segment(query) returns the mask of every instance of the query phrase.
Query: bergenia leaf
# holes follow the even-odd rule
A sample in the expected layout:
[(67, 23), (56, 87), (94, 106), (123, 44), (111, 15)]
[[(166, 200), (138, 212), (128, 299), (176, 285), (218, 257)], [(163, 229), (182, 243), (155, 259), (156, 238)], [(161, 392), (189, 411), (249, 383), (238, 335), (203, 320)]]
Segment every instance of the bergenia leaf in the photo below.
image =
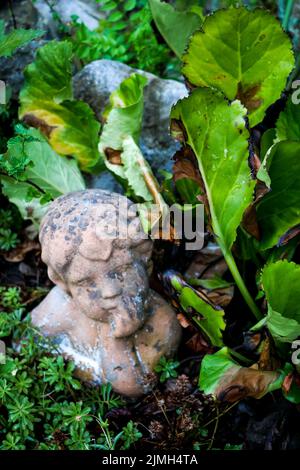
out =
[(110, 161), (110, 155), (114, 156), (122, 151), (124, 138), (131, 136), (138, 145), (138, 143), (141, 131), (144, 105), (143, 90), (148, 80), (143, 76), (135, 73), (123, 81), (117, 90), (112, 93), (110, 97), (110, 102), (104, 112), (104, 117), (106, 121), (103, 128), (99, 144), (99, 150), (104, 160), (107, 167), (111, 170)]
[[(133, 138), (130, 136), (123, 139), (123, 150), (120, 156), (121, 162), (121, 166), (113, 165), (122, 170), (122, 174), (118, 171), (117, 175), (127, 182), (127, 194), (135, 199), (140, 198), (146, 203), (138, 203), (138, 210), (144, 230), (147, 234), (152, 229), (153, 235), (157, 226), (160, 220), (164, 220), (168, 215), (168, 206), (161, 195), (158, 183), (150, 167)], [(152, 203), (156, 205), (156, 211), (152, 206), (152, 211), (148, 211), (151, 207)], [(112, 164), (109, 168), (112, 169)]]
[[(110, 97), (110, 102), (104, 113), (105, 122), (101, 136), (99, 146), (99, 150), (108, 169), (118, 177), (126, 188), (128, 197), (145, 201), (140, 203), (138, 207), (141, 220), (145, 232), (147, 232), (157, 224), (161, 218), (164, 218), (168, 213), (168, 207), (160, 193), (158, 184), (147, 161), (145, 159), (137, 145), (140, 137), (142, 122), (144, 101), (143, 100), (143, 90), (147, 82), (146, 78), (138, 74), (132, 74), (129, 78), (123, 81), (118, 89), (113, 92)], [(150, 214), (148, 202), (157, 204), (157, 211)]]
[(224, 312), (220, 307), (214, 306), (204, 293), (201, 293), (185, 282), (182, 277), (171, 271), (168, 275), (170, 284), (177, 293), (179, 302), (184, 311), (191, 315), (196, 324), (201, 328), (210, 341), (212, 345), (220, 347), (223, 346), (222, 333), (225, 329)]
[(268, 304), (267, 325), (272, 335), (276, 341), (283, 342), (291, 342), (300, 336), (300, 292), (299, 288), (300, 282), (300, 266), (292, 262), (285, 260), (281, 260), (274, 263), (267, 264), (263, 270), (261, 280)]
[[(31, 142), (25, 142), (24, 147), (25, 153), (30, 156), (31, 164), (26, 169), (23, 176), (45, 192), (50, 193), (53, 198), (71, 192), (85, 189), (85, 184), (76, 162), (73, 160), (63, 158), (56, 154), (46, 140), (43, 139)], [(38, 130), (32, 129), (28, 131), (33, 137), (40, 134)]]
[(179, 58), (181, 58), (190, 37), (195, 30), (200, 28), (202, 21), (201, 17), (191, 9), (184, 11), (178, 11), (171, 5), (164, 1), (156, 0), (149, 0), (152, 16), (159, 31), (170, 48)]
[(124, 177), (128, 182), (128, 186), (132, 189), (133, 193), (136, 197), (140, 197), (145, 201), (154, 201), (156, 198), (156, 193), (159, 193), (159, 188), (153, 174), (150, 166), (143, 156), (139, 148), (132, 137), (130, 136), (123, 140), (123, 150), (121, 154), (122, 169), (124, 172)]
[[(85, 184), (75, 161), (64, 158), (55, 153), (49, 144), (43, 137), (37, 129), (30, 129), (26, 131), (26, 137), (32, 137), (32, 140), (18, 141), (16, 138), (12, 139), (8, 146), (8, 152), (2, 157), (9, 158), (12, 152), (16, 159), (18, 154), (23, 158), (23, 154), (28, 155), (30, 162), (23, 171), (22, 176), (22, 182), (17, 181), (12, 178), (1, 176), (1, 182), (3, 186), (3, 191), (10, 201), (17, 205), (24, 219), (31, 218), (35, 223), (44, 212), (44, 206), (39, 207), (38, 200), (28, 202), (27, 194), (29, 189), (33, 187), (41, 190), (41, 194), (45, 193), (50, 195), (53, 199), (61, 195), (74, 191), (85, 189)], [(18, 192), (18, 185), (20, 185), (20, 195)], [(27, 208), (33, 207), (31, 211)]]
[(174, 136), (188, 144), (196, 156), (206, 193), (212, 226), (216, 239), (223, 252), (228, 252), (231, 248), (236, 237), (236, 232), (245, 210), (252, 201), (254, 183), (251, 178), (248, 162), (248, 142), (249, 134), (246, 128), (244, 119), (246, 111), (239, 101), (235, 101), (230, 104), (220, 95), (207, 88), (196, 89), (189, 97), (178, 102), (173, 109), (171, 115), (172, 120), (171, 127)]
[(222, 401), (233, 402), (248, 397), (261, 398), (267, 393), (281, 388), (284, 379), (284, 375), (277, 371), (263, 371), (253, 367), (250, 368), (241, 366), (231, 358), (228, 348), (225, 347), (214, 354), (206, 355), (202, 361), (199, 382), (200, 390), (209, 395), (213, 395), (217, 400)]
[(262, 165), (257, 174), (258, 179), (263, 180), (271, 189), (261, 200), (258, 204), (256, 210), (258, 224), (261, 230), (261, 239), (258, 246), (262, 249), (267, 249), (279, 244), (285, 243), (285, 234), (300, 223), (300, 161), (299, 157), (300, 153), (300, 142), (285, 141), (274, 144), (267, 153)]
[(12, 31), (5, 35), (5, 22), (2, 20), (0, 20), (0, 57), (9, 57), (17, 48), (22, 46), (34, 39), (41, 37), (45, 32), (40, 30), (25, 29), (19, 28)]
[(45, 45), (38, 50), (35, 61), (25, 68), (24, 74), (26, 82), (21, 94), (21, 114), (24, 114), (27, 109), (35, 108), (35, 103), (53, 102), (58, 104), (65, 100), (69, 100), (73, 98), (71, 79), (72, 77), (72, 67), (71, 63), (72, 57), (72, 46), (69, 42), (65, 41), (60, 42), (56, 41), (52, 41)]
[(21, 105), (19, 115), (27, 124), (39, 128), (48, 139), (54, 150), (61, 155), (69, 155), (75, 157), (82, 170), (90, 172), (101, 168), (100, 156), (98, 150), (98, 144), (100, 125), (90, 107), (84, 102), (72, 100), (71, 69), (72, 47), (68, 42), (59, 42), (53, 41), (38, 50), (36, 60), (25, 69), (25, 85), (20, 95)]
[(300, 141), (300, 108), (299, 104), (293, 104), (291, 97), (287, 103), (286, 107), (280, 114), (278, 119), (276, 123), (276, 136), (279, 141), (286, 140)]
[(265, 10), (258, 10), (250, 11), (243, 7), (220, 10), (210, 16), (206, 17), (201, 31), (197, 32), (192, 36), (187, 53), (183, 57), (184, 64), (183, 72), (191, 84), (203, 87), (212, 87), (221, 91), (231, 100), (238, 98), (248, 110), (251, 128), (262, 121), (266, 109), (279, 98), (286, 85), (286, 81), (294, 65), (294, 60), (291, 41), (283, 31), (279, 22)]

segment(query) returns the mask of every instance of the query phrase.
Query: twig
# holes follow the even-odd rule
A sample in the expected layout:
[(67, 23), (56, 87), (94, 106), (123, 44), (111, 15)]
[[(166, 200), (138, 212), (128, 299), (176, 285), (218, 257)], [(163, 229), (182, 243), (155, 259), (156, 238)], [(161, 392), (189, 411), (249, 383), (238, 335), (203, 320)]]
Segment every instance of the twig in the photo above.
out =
[(217, 407), (218, 413), (217, 411), (217, 416), (213, 418), (202, 426), (203, 427), (205, 428), (206, 427), (217, 419), (221, 418), (223, 416), (228, 413), (231, 409), (239, 403), (239, 401), (238, 401), (234, 403), (227, 408), (223, 412), (219, 414), (219, 411)]
[(17, 23), (13, 8), (12, 1), (13, 0), (8, 0), (9, 8), (11, 15), (13, 23), (14, 30), (15, 29), (17, 29)]
[(171, 424), (166, 414), (165, 410), (161, 404), (159, 399), (157, 397), (154, 391), (152, 391), (153, 394), (161, 411), (163, 414), (169, 426), (171, 426)]
[(210, 450), (212, 447), (214, 441), (218, 426), (219, 422), (219, 408), (217, 408), (217, 415), (215, 419), (216, 421), (214, 428), (213, 434), (208, 447), (207, 450)]

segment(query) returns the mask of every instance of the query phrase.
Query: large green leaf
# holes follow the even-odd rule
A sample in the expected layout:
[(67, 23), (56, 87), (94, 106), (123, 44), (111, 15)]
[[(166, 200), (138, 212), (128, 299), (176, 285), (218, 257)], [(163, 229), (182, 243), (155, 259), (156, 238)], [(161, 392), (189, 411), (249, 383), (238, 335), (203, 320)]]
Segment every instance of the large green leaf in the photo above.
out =
[(188, 51), (183, 58), (184, 64), (183, 73), (193, 85), (204, 87), (212, 87), (222, 91), (231, 100), (239, 98), (248, 110), (251, 128), (263, 119), (266, 109), (279, 98), (281, 93), (285, 87), (286, 81), (294, 65), (291, 41), (283, 31), (278, 21), (265, 10), (250, 11), (242, 7), (225, 10), (220, 10), (206, 18), (201, 31), (195, 33), (190, 42)]
[[(110, 102), (104, 113), (105, 122), (101, 136), (99, 146), (99, 150), (108, 169), (120, 179), (125, 187), (128, 196), (136, 200), (143, 201), (139, 206), (139, 212), (144, 229), (146, 232), (157, 223), (161, 216), (167, 215), (168, 209), (160, 193), (158, 184), (149, 165), (143, 156), (137, 144), (139, 140), (141, 130), (143, 113), (143, 90), (147, 82), (146, 78), (138, 74), (132, 74), (129, 78), (124, 80), (118, 89), (113, 92), (110, 97)], [(148, 203), (155, 203), (159, 209), (158, 212), (151, 217), (148, 211), (149, 207)]]
[(71, 64), (72, 56), (72, 47), (70, 43), (66, 41), (60, 42), (52, 41), (38, 50), (36, 58), (34, 62), (27, 66), (24, 73), (26, 84), (21, 93), (21, 109), (20, 113), (24, 114), (27, 109), (31, 110), (35, 108), (34, 102), (49, 102), (60, 103), (64, 100), (68, 100), (72, 99), (72, 87), (71, 83), (72, 73), (72, 68)]
[(242, 367), (232, 359), (228, 348), (224, 347), (215, 354), (207, 355), (202, 359), (199, 381), (199, 388), (206, 394), (210, 394), (219, 400), (233, 402), (248, 397), (260, 398), (267, 393), (277, 389), (280, 389), (285, 375), (275, 371), (264, 371), (253, 368)]
[[(53, 151), (48, 142), (43, 139), (39, 141), (25, 142), (24, 147), (25, 153), (30, 156), (31, 162), (32, 164), (27, 167), (24, 173), (24, 177), (31, 182), (48, 193), (54, 198), (70, 192), (85, 189), (85, 184), (81, 174), (75, 161), (70, 159), (62, 158)], [(32, 128), (31, 133), (33, 136), (40, 133)]]
[(104, 112), (105, 123), (102, 130), (99, 145), (99, 150), (107, 168), (120, 178), (126, 182), (127, 178), (125, 172), (120, 160), (119, 164), (115, 164), (114, 158), (119, 158), (123, 150), (123, 145), (124, 139), (131, 137), (137, 145), (138, 144), (141, 131), (144, 105), (143, 90), (148, 80), (141, 75), (135, 73), (123, 81), (119, 87), (111, 94), (109, 103)]
[(53, 199), (61, 195), (74, 191), (85, 189), (85, 184), (75, 161), (64, 158), (56, 154), (37, 129), (28, 129), (26, 133), (27, 140), (23, 141), (15, 138), (9, 142), (8, 151), (2, 158), (9, 160), (13, 158), (15, 165), (19, 154), (23, 159), (23, 155), (27, 155), (29, 162), (22, 173), (22, 181), (18, 181), (8, 176), (0, 176), (4, 194), (10, 199), (8, 200), (17, 205), (23, 217), (28, 218), (36, 222), (44, 212), (44, 206), (40, 205), (38, 196), (29, 201), (28, 195), (28, 191), (33, 189), (41, 194), (46, 194)]
[(119, 87), (110, 95), (110, 102), (104, 113), (104, 117), (106, 121), (103, 128), (99, 144), (99, 150), (106, 165), (110, 170), (122, 177), (123, 173), (122, 169), (117, 170), (115, 165), (111, 165), (109, 156), (117, 151), (121, 152), (123, 148), (123, 142), (124, 138), (131, 136), (138, 145), (142, 123), (144, 105), (143, 94), (143, 90), (148, 80), (143, 76), (135, 73), (123, 81)]
[(20, 29), (15, 29), (9, 33), (5, 35), (5, 24), (4, 20), (0, 20), (0, 57), (6, 57), (10, 56), (17, 48), (24, 45), (34, 39), (38, 38), (44, 34), (44, 31), (37, 30), (33, 30), (29, 29), (27, 30), (19, 28)]
[(171, 5), (163, 1), (157, 0), (149, 0), (149, 4), (151, 9), (152, 15), (158, 29), (168, 45), (180, 59), (184, 51), (188, 42), (189, 38), (196, 29), (199, 29), (202, 23), (202, 18), (190, 8), (186, 11), (178, 11)]
[(281, 112), (276, 124), (276, 135), (278, 140), (287, 140), (300, 141), (300, 108), (299, 104), (294, 104), (290, 98), (287, 103), (286, 108)]
[(282, 239), (286, 232), (300, 223), (300, 142), (283, 141), (273, 145), (267, 154), (257, 175), (258, 179), (265, 181), (270, 186), (271, 190), (262, 199), (257, 206), (257, 221), (261, 229), (262, 237), (258, 245), (262, 249), (270, 248), (275, 245), (281, 243)]
[(175, 273), (170, 275), (170, 283), (177, 293), (180, 304), (184, 311), (190, 314), (191, 310), (201, 315), (200, 318), (196, 315), (192, 313), (193, 319), (204, 332), (211, 342), (212, 346), (223, 346), (222, 332), (225, 328), (224, 315), (224, 311), (220, 308), (213, 305), (205, 295), (200, 293), (187, 283), (179, 276)]
[[(150, 166), (143, 156), (139, 148), (131, 136), (124, 138), (123, 145), (123, 150), (121, 154), (122, 169), (124, 172), (124, 178), (128, 181), (128, 185), (136, 197), (141, 197), (145, 201), (154, 201), (153, 193), (150, 189), (152, 184), (147, 184), (147, 180), (148, 176), (153, 182), (155, 180)], [(158, 184), (155, 189), (154, 187), (153, 190), (159, 192)]]
[(248, 140), (249, 134), (245, 126), (245, 119), (246, 111), (239, 101), (235, 101), (230, 104), (220, 95), (207, 88), (195, 90), (189, 97), (178, 102), (171, 112), (172, 123), (171, 127), (174, 136), (180, 140), (184, 139), (192, 149), (197, 159), (206, 192), (213, 230), (217, 241), (223, 251), (229, 252), (236, 237), (236, 231), (241, 222), (244, 211), (252, 201), (254, 183), (251, 178), (248, 162)]
[(98, 150), (98, 144), (100, 125), (90, 107), (84, 102), (72, 100), (71, 69), (72, 48), (68, 41), (60, 42), (53, 41), (38, 50), (36, 60), (25, 69), (25, 85), (20, 95), (21, 106), (19, 112), (20, 118), (30, 125), (39, 128), (48, 139), (54, 150), (59, 154), (74, 156), (83, 170), (92, 171), (102, 167)]
[[(123, 139), (123, 150), (120, 155), (121, 165), (110, 165), (111, 172), (116, 169), (116, 175), (126, 182), (127, 191), (127, 195), (134, 199), (143, 200), (138, 205), (138, 209), (144, 231), (147, 233), (152, 229), (152, 235), (156, 234), (155, 227), (159, 230), (158, 223), (161, 219), (165, 220), (169, 212), (168, 207), (161, 194), (158, 183), (150, 167), (133, 138), (130, 136)], [(152, 207), (152, 203), (157, 205)]]
[(267, 264), (263, 270), (261, 279), (268, 303), (267, 325), (273, 337), (280, 342), (291, 342), (300, 336), (300, 266), (294, 263), (284, 260), (280, 260), (275, 263)]

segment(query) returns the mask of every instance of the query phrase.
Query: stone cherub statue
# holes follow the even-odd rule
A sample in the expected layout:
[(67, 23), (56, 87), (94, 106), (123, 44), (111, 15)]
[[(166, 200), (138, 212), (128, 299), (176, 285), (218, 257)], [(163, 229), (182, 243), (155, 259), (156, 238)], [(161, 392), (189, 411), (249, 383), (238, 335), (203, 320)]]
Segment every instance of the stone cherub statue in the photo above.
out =
[(54, 337), (60, 351), (75, 362), (81, 377), (91, 382), (98, 383), (110, 382), (114, 390), (125, 395), (135, 397), (147, 391), (145, 375), (150, 372), (162, 356), (172, 356), (176, 350), (181, 336), (180, 327), (174, 312), (161, 296), (149, 288), (148, 275), (151, 270), (152, 241), (147, 238), (143, 232), (133, 204), (124, 196), (96, 189), (72, 193), (58, 198), (51, 205), (41, 224), (40, 235), (43, 261), (47, 264), (49, 277), (56, 285), (32, 313), (32, 322), (46, 336)]

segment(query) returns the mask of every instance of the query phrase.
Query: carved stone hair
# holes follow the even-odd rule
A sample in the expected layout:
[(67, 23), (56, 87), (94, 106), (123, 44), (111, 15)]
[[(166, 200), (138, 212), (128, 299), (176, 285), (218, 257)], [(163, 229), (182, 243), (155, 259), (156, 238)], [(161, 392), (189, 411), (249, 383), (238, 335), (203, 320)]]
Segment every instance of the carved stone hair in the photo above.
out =
[(141, 261), (147, 265), (152, 254), (152, 243), (144, 233), (134, 204), (122, 195), (113, 194), (107, 191), (94, 189), (66, 194), (56, 199), (43, 218), (40, 230), (40, 243), (54, 248), (50, 251), (55, 250), (55, 244), (63, 242), (66, 248), (66, 263), (70, 262), (72, 257), (77, 253), (90, 260), (107, 260), (112, 254), (115, 249), (129, 249)]

